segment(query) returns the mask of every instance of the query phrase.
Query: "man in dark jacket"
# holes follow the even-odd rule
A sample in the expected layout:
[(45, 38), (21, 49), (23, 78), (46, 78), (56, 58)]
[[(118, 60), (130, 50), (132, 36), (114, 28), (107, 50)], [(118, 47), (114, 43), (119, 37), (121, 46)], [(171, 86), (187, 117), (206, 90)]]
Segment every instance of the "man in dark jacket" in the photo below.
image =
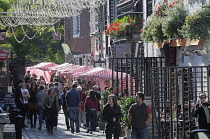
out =
[(195, 114), (197, 114), (199, 118), (198, 117), (199, 129), (206, 129), (210, 130), (210, 112), (209, 114), (210, 105), (207, 101), (206, 103), (206, 95), (205, 93), (201, 93), (199, 96), (200, 102), (199, 100), (197, 106), (196, 104)]
[(139, 92), (137, 93), (136, 94), (136, 103), (132, 105), (131, 106), (128, 112), (128, 119), (131, 123), (132, 129), (131, 134), (131, 138), (134, 139), (140, 138), (141, 139), (148, 139), (148, 131), (147, 126), (150, 121), (151, 121), (152, 117), (152, 112), (149, 106), (148, 106), (143, 102), (144, 100), (144, 94)]
[(70, 118), (68, 117), (70, 116), (69, 111), (67, 107), (66, 99), (67, 93), (69, 89), (68, 87), (65, 87), (63, 93), (61, 95), (61, 99), (62, 101), (61, 102), (63, 111), (65, 116), (65, 120), (67, 128), (68, 131), (70, 129), (69, 122)]
[(15, 90), (15, 102), (18, 109), (21, 110), (22, 107), (21, 107), (23, 103), (22, 96), (21, 88), (23, 83), (25, 82), (23, 80), (19, 80), (18, 83), (18, 85)]
[(68, 92), (66, 97), (67, 103), (69, 109), (70, 117), (70, 121), (71, 131), (73, 134), (75, 130), (74, 129), (74, 122), (76, 126), (76, 132), (78, 133), (80, 132), (79, 125), (78, 116), (79, 118), (79, 108), (80, 100), (80, 96), (79, 92), (75, 89), (77, 89), (77, 85), (75, 84), (73, 84), (72, 87), (72, 89)]

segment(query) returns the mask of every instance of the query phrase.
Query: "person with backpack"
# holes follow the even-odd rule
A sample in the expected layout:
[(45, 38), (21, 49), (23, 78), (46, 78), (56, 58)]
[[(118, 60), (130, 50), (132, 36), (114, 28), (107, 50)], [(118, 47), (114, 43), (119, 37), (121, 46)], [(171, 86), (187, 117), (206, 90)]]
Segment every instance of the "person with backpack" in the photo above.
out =
[(87, 127), (88, 128), (87, 133), (93, 134), (91, 133), (94, 131), (96, 131), (97, 121), (98, 105), (98, 99), (96, 97), (95, 91), (91, 90), (89, 94), (90, 95), (86, 97), (85, 102), (86, 119)]

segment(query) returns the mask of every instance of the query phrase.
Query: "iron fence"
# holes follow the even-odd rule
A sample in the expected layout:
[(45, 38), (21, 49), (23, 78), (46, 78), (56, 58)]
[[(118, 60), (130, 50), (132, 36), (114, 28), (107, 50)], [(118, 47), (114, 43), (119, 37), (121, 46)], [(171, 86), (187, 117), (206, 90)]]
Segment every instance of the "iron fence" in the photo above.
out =
[(192, 116), (192, 111), (194, 107), (197, 102), (199, 93), (206, 93), (209, 97), (209, 67), (154, 67), (150, 68), (151, 74), (151, 84), (152, 96), (151, 94), (152, 104), (153, 115), (152, 124), (152, 132), (153, 138), (161, 138), (161, 139), (165, 138), (169, 139), (170, 138), (185, 139), (189, 138), (189, 134), (191, 130), (198, 128), (197, 122), (197, 118)]
[(146, 58), (140, 57), (132, 57), (130, 58), (110, 58), (110, 69), (112, 69), (112, 87), (117, 89), (116, 90), (116, 94), (119, 95), (125, 94), (128, 96), (132, 96), (137, 92), (139, 91), (144, 92), (147, 97), (151, 97), (151, 74), (149, 70), (152, 67), (165, 67), (165, 58), (160, 58), (150, 57)]

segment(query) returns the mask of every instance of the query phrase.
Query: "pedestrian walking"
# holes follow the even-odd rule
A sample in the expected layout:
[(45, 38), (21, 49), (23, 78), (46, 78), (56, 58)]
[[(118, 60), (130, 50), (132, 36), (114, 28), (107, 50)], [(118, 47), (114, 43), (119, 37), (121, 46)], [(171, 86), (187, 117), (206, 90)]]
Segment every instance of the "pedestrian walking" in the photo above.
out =
[(21, 110), (22, 108), (23, 101), (22, 98), (22, 91), (21, 93), (22, 84), (24, 84), (24, 81), (23, 80), (19, 80), (18, 83), (18, 85), (15, 90), (15, 102), (18, 109)]
[(79, 119), (79, 125), (81, 128), (81, 123), (83, 123), (83, 126), (87, 127), (86, 126), (86, 114), (84, 106), (85, 101), (86, 97), (86, 94), (83, 90), (81, 86), (78, 86), (77, 89), (78, 93), (79, 91), (80, 97), (80, 104)]
[(21, 115), (23, 116), (23, 120), (22, 123), (23, 127), (29, 127), (25, 125), (25, 121), (26, 115), (28, 112), (28, 101), (30, 97), (30, 95), (28, 89), (26, 89), (26, 86), (25, 81), (22, 85), (21, 89), (22, 95), (22, 101), (23, 103), (21, 109)]
[(210, 104), (206, 101), (206, 97), (207, 97), (205, 93), (201, 93), (199, 96), (199, 99), (196, 105), (195, 113), (198, 117), (199, 130), (200, 129), (206, 129), (210, 130), (210, 113), (209, 115)]
[(77, 85), (75, 83), (74, 85), (73, 83), (72, 88), (67, 94), (66, 101), (67, 99), (67, 105), (69, 110), (70, 120), (71, 133), (74, 133), (75, 131), (74, 124), (75, 122), (76, 128), (76, 132), (78, 133), (80, 132), (79, 125), (78, 116), (79, 118), (79, 109), (80, 99), (80, 95), (78, 91), (75, 89), (77, 89)]
[(54, 88), (53, 88), (49, 90), (48, 93), (47, 98), (46, 96), (44, 104), (47, 118), (47, 132), (48, 134), (52, 133), (53, 135), (53, 129), (56, 118), (60, 109), (58, 99), (55, 93), (55, 92)]
[[(55, 82), (54, 85), (55, 93), (58, 99), (59, 105), (60, 108), (61, 106), (61, 98), (62, 90), (60, 86), (58, 86), (58, 82)], [(58, 115), (57, 118), (55, 121), (54, 125), (55, 129), (57, 129), (58, 119)]]
[(70, 121), (69, 123), (70, 119), (70, 116), (69, 111), (67, 107), (67, 103), (66, 100), (67, 93), (69, 90), (69, 88), (68, 87), (64, 87), (63, 92), (61, 96), (62, 100), (61, 101), (63, 111), (65, 116), (65, 120), (67, 128), (68, 131), (70, 128)]
[(103, 115), (104, 120), (108, 123), (106, 126), (106, 131), (105, 129), (106, 135), (106, 139), (112, 139), (112, 134), (114, 137), (114, 139), (119, 139), (120, 131), (121, 127), (120, 126), (120, 119), (122, 116), (121, 109), (117, 101), (117, 96), (116, 96), (113, 94), (112, 94), (108, 96), (108, 104), (106, 104), (102, 113)]
[(38, 129), (41, 130), (42, 129), (42, 125), (43, 117), (45, 117), (44, 114), (44, 109), (43, 108), (45, 99), (47, 95), (46, 91), (45, 93), (45, 88), (42, 84), (40, 87), (40, 92), (37, 93), (36, 98), (38, 103), (38, 107), (39, 119), (39, 125)]
[(96, 95), (94, 91), (92, 89), (89, 94), (89, 96), (87, 96), (85, 101), (86, 117), (87, 128), (87, 133), (93, 134), (91, 133), (94, 131), (96, 131), (97, 121), (98, 105), (98, 98), (97, 100)]
[(136, 103), (132, 105), (131, 106), (128, 112), (128, 118), (131, 123), (131, 128), (132, 126), (131, 133), (131, 138), (134, 139), (148, 139), (148, 131), (147, 126), (150, 121), (151, 121), (152, 117), (152, 113), (151, 108), (144, 103), (144, 94), (140, 92), (136, 93)]
[(35, 84), (32, 84), (32, 86), (29, 90), (30, 97), (28, 101), (29, 114), (31, 126), (31, 128), (36, 127), (37, 112), (38, 108), (38, 103), (36, 99), (36, 94), (37, 96), (38, 91)]
[(101, 96), (99, 92), (99, 86), (95, 85), (93, 86), (93, 90), (95, 93), (95, 95), (98, 101), (98, 111), (101, 111), (100, 106), (100, 102)]

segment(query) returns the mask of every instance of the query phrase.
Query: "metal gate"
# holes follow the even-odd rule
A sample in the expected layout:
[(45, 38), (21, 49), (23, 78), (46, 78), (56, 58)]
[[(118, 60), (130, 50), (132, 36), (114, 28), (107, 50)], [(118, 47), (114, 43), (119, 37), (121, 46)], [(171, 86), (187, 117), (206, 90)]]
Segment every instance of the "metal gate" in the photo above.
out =
[(165, 67), (165, 58), (147, 57), (148, 58), (138, 57), (131, 57), (129, 58), (110, 58), (110, 67), (112, 70), (112, 86), (115, 90), (116, 87), (116, 94), (120, 96), (126, 94), (126, 96), (133, 96), (136, 92), (140, 91), (144, 92), (146, 97), (151, 97), (151, 74), (149, 70), (152, 67)]
[(199, 128), (196, 123), (197, 119), (194, 117), (192, 117), (192, 110), (197, 102), (199, 93), (206, 93), (209, 97), (209, 67), (153, 67), (150, 68), (151, 78), (152, 100), (153, 119), (152, 120), (152, 138), (155, 139), (166, 139), (164, 138), (171, 139), (175, 138), (180, 139), (185, 139), (189, 138), (189, 134), (191, 130)]

